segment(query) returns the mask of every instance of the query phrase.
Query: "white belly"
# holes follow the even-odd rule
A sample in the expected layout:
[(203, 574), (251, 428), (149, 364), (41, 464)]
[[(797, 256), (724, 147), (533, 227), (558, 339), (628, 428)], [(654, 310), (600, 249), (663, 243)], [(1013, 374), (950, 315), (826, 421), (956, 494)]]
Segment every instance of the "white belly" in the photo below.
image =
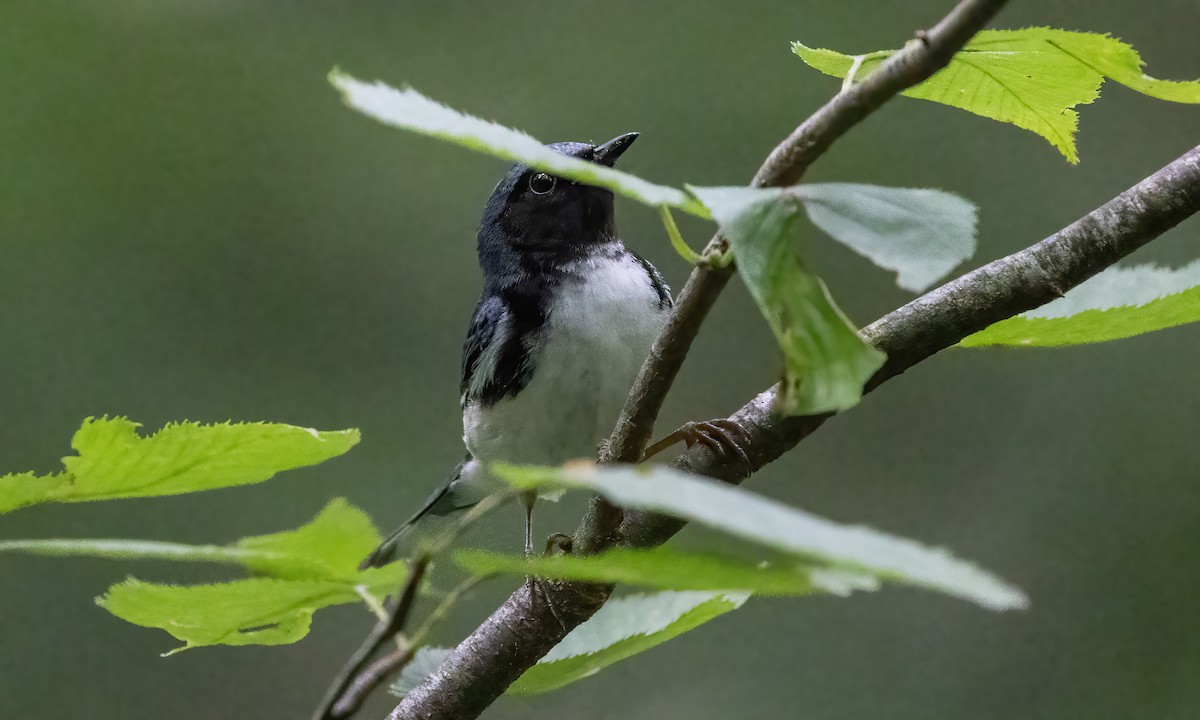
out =
[(610, 259), (587, 260), (592, 265), (583, 272), (588, 280), (568, 280), (558, 291), (547, 320), (546, 341), (535, 361), (535, 370), (529, 384), (515, 396), (505, 398), (488, 408), (474, 403), (464, 408), (464, 440), (470, 454), (485, 462), (500, 460), (523, 464), (559, 464), (572, 459), (594, 457), (597, 443), (611, 432), (628, 391), (652, 343), (662, 329), (668, 310), (659, 308), (659, 297), (649, 278), (631, 257), (618, 262)]

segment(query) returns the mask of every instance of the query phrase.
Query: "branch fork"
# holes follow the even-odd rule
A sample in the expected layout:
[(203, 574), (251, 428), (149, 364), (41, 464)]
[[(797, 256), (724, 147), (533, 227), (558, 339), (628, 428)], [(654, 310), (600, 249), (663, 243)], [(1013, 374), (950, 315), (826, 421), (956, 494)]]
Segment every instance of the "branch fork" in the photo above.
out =
[[(932, 355), (990, 324), (1049, 302), (1200, 210), (1200, 151), (1197, 147), (1104, 205), (1037, 244), (986, 265), (921, 296), (859, 331), (863, 339), (889, 356), (865, 386), (867, 392)], [(545, 601), (531, 602), (528, 584), (522, 586), (453, 651), (440, 668), (404, 698), (387, 718), (459, 719), (476, 717), (577, 625), (591, 617), (609, 597), (613, 586), (574, 582), (545, 583)], [(750, 183), (753, 188), (793, 185), (839, 137), (896, 94), (932, 76), (1001, 9), (1006, 0), (961, 0), (940, 22), (911, 41), (861, 81), (847, 86), (799, 126), (771, 152)], [(640, 461), (663, 402), (702, 323), (733, 272), (733, 265), (704, 262), (728, 252), (719, 234), (710, 241), (681, 292), (672, 313), (640, 371), (612, 435), (600, 454), (602, 462), (629, 463)], [(739, 463), (699, 441), (673, 462), (683, 470), (735, 483), (782, 455), (822, 425), (833, 414), (780, 418), (772, 412), (778, 385), (762, 392), (722, 422), (736, 426), (744, 438)], [(596, 553), (615, 546), (652, 547), (667, 541), (685, 523), (652, 513), (622, 510), (596, 497), (573, 537), (574, 553)]]

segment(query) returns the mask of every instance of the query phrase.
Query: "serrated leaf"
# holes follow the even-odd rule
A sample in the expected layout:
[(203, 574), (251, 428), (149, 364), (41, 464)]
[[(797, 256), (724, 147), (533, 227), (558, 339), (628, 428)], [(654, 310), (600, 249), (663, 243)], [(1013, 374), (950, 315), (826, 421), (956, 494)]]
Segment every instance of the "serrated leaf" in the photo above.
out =
[(921, 292), (943, 277), (974, 253), (977, 217), (975, 204), (953, 194), (931, 189), (895, 188), (852, 183), (801, 184), (792, 190), (801, 198), (811, 222), (835, 239), (880, 266), (897, 272), (897, 284), (908, 291)]
[[(1079, 115), (1071, 108), (1094, 101), (1106, 76), (1135, 90), (1159, 99), (1188, 103), (1200, 103), (1200, 82), (1174, 82), (1158, 80), (1142, 74), (1142, 60), (1131, 46), (1107, 35), (1041, 28), (1013, 30), (984, 30), (973, 37), (946, 67), (927, 80), (901, 93), (907, 96), (948, 104), (988, 118), (1010, 123), (1044, 137), (1072, 163), (1079, 162), (1074, 139)], [(806, 64), (826, 74), (844, 78), (853, 68), (856, 80), (866, 76), (896, 51), (884, 51), (855, 56), (793, 43), (793, 50)]]
[(313, 520), (297, 529), (259, 536), (243, 538), (234, 545), (240, 549), (257, 551), (246, 564), (257, 572), (283, 578), (295, 577), (304, 578), (316, 576), (349, 580), (359, 575), (358, 565), (379, 543), (381, 538), (370, 518), (362, 511), (341, 498), (335, 498)]
[(1107, 34), (1072, 32), (1047, 28), (1034, 28), (1029, 31), (1040, 30), (1044, 41), (1055, 46), (1061, 51), (1088, 65), (1108, 78), (1138, 92), (1157, 99), (1179, 103), (1192, 104), (1200, 103), (1200, 80), (1184, 81), (1170, 81), (1153, 78), (1143, 72), (1144, 62), (1138, 53), (1131, 45)]
[(785, 415), (812, 414), (842, 410), (854, 406), (861, 397), (863, 385), (884, 362), (884, 355), (860, 339), (854, 326), (835, 305), (823, 282), (804, 268), (791, 233), (800, 207), (795, 195), (786, 190), (755, 190), (747, 188), (690, 188), (712, 213), (737, 260), (737, 270), (775, 335), (785, 359), (783, 386), (777, 398), (777, 410)]
[(68, 481), (64, 473), (40, 476), (33, 472), (24, 472), (0, 476), (0, 515), (19, 508), (43, 502), (61, 485)]
[(278, 423), (231, 423), (208, 425), (190, 422), (172, 423), (146, 438), (136, 434), (140, 425), (125, 418), (86, 419), (71, 441), (78, 455), (62, 458), (66, 472), (42, 477), (30, 474), (0, 476), (0, 513), (44, 501), (72, 502), (170, 495), (263, 482), (282, 471), (316, 464), (345, 453), (361, 439), (357, 430), (325, 432)]
[(1051, 347), (1104, 342), (1200, 321), (1200, 260), (1177, 270), (1150, 265), (1110, 268), (1069, 291), (1061, 298), (1036, 309), (992, 325), (960, 342), (961, 347), (1013, 346), (1020, 347)]
[(865, 527), (841, 525), (753, 493), (745, 489), (663, 467), (600, 467), (587, 463), (576, 463), (559, 468), (540, 468), (495, 464), (492, 471), (518, 489), (559, 488), (587, 489), (600, 494), (618, 506), (652, 511), (683, 519), (793, 555), (811, 564), (878, 576), (882, 579), (928, 588), (996, 610), (1023, 609), (1029, 602), (1020, 590), (968, 562), (953, 557), (945, 550), (925, 547), (916, 542)]
[(167, 654), (198, 647), (221, 645), (278, 645), (296, 642), (307, 634), (313, 613), (319, 608), (360, 601), (353, 589), (343, 582), (257, 578), (210, 585), (180, 586), (153, 584), (131, 578), (109, 588), (108, 592), (96, 599), (97, 604), (119, 618), (136, 625), (164, 630), (186, 645)]
[(651, 206), (670, 205), (698, 215), (704, 211), (681, 190), (649, 182), (631, 174), (560, 154), (526, 133), (455, 110), (433, 100), (410, 88), (399, 90), (381, 82), (365, 83), (335, 69), (329, 75), (330, 81), (341, 93), (346, 105), (382, 123), (464, 146), (470, 149), (583, 183), (604, 188)]
[(387, 593), (399, 586), (405, 572), (403, 564), (395, 563), (381, 568), (359, 572), (358, 566), (363, 557), (380, 542), (380, 535), (367, 515), (341, 498), (334, 498), (313, 520), (297, 529), (267, 535), (244, 538), (229, 545), (197, 545), (146, 540), (108, 539), (40, 539), (0, 541), (0, 552), (17, 552), (44, 556), (83, 557), (123, 560), (166, 560), (176, 562), (207, 562), (237, 564), (262, 575), (284, 579), (322, 579), (342, 581)]
[(339, 498), (330, 502), (314, 520), (295, 530), (247, 538), (228, 546), (196, 545), (150, 541), (101, 539), (0, 540), (0, 552), (23, 552), (42, 555), (235, 563), (267, 577), (196, 586), (159, 585), (131, 579), (111, 588), (97, 603), (117, 616), (135, 624), (163, 629), (192, 647), (211, 645), (274, 645), (294, 642), (306, 636), (312, 613), (322, 607), (365, 600), (363, 593), (379, 598), (398, 590), (408, 570), (402, 562), (358, 572), (358, 563), (379, 541), (379, 532), (361, 511)]
[(609, 601), (590, 619), (573, 630), (545, 657), (522, 675), (507, 691), (512, 694), (537, 694), (547, 692), (592, 675), (612, 664), (649, 649), (741, 606), (748, 599), (748, 594), (695, 592), (664, 592), (651, 594), (627, 596)]
[(438, 670), (446, 658), (452, 652), (452, 648), (432, 646), (418, 648), (408, 664), (404, 666), (399, 677), (389, 688), (390, 693), (402, 698), (417, 687), (430, 675)]
[(763, 595), (800, 596), (820, 592), (843, 595), (853, 590), (873, 590), (878, 588), (878, 579), (870, 575), (854, 574), (809, 566), (797, 562), (769, 563), (710, 554), (684, 553), (663, 548), (646, 550), (616, 549), (592, 556), (561, 555), (549, 557), (530, 557), (500, 554), (481, 550), (458, 550), (454, 556), (455, 562), (472, 574), (484, 576), (500, 573), (577, 581), (629, 584), (664, 590), (740, 591)]

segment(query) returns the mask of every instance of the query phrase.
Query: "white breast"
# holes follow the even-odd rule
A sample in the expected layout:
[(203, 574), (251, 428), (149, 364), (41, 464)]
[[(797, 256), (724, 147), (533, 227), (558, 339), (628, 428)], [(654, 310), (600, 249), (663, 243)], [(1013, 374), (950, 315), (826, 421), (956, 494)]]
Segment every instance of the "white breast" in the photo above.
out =
[(594, 457), (597, 442), (611, 431), (625, 398), (641, 364), (666, 319), (667, 308), (659, 308), (659, 296), (643, 267), (629, 255), (583, 260), (574, 268), (580, 279), (567, 280), (559, 288), (549, 310), (545, 338), (532, 379), (521, 392), (486, 408), (473, 403), (464, 409), (464, 438), (468, 450), (480, 460), (535, 464), (558, 464), (572, 459)]

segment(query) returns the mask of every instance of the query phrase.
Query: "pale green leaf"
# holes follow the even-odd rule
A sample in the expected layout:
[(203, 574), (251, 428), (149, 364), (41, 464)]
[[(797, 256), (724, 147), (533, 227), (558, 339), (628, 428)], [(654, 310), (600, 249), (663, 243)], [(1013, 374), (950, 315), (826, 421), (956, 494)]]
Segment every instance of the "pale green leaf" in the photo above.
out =
[(879, 581), (871, 575), (856, 574), (809, 566), (797, 562), (769, 563), (709, 554), (683, 553), (663, 548), (649, 549), (614, 549), (597, 555), (585, 556), (563, 555), (527, 558), (521, 555), (507, 555), (478, 550), (460, 550), (455, 553), (455, 562), (471, 573), (481, 576), (504, 573), (516, 575), (591, 582), (629, 584), (664, 590), (709, 590), (741, 591), (764, 595), (800, 596), (820, 592), (843, 595), (852, 590), (875, 590)]
[(590, 619), (573, 630), (540, 661), (522, 675), (507, 691), (513, 694), (535, 694), (547, 692), (592, 675), (614, 663), (649, 649), (741, 606), (748, 599), (748, 594), (696, 592), (663, 592), (651, 594), (627, 596), (609, 601)]
[(1027, 606), (1028, 600), (1020, 590), (967, 562), (954, 558), (946, 550), (929, 548), (909, 540), (864, 527), (841, 525), (755, 494), (743, 488), (661, 467), (600, 467), (587, 463), (577, 463), (559, 468), (535, 468), (496, 464), (493, 472), (520, 489), (551, 487), (586, 489), (600, 494), (618, 506), (647, 510), (691, 521), (798, 557), (810, 563), (936, 590), (996, 610), (1020, 609)]
[(932, 189), (895, 188), (853, 183), (803, 184), (793, 189), (802, 201), (811, 221), (831, 236), (881, 267), (897, 271), (897, 284), (908, 291), (922, 292), (972, 255), (975, 248), (977, 212), (974, 204), (956, 195)]
[(335, 69), (329, 74), (329, 80), (341, 93), (346, 105), (382, 123), (454, 143), (484, 153), (583, 183), (604, 188), (651, 206), (671, 205), (702, 216), (703, 210), (681, 190), (652, 183), (625, 172), (563, 155), (548, 148), (540, 141), (523, 132), (455, 110), (433, 100), (410, 88), (399, 90), (381, 82), (365, 83)]
[(24, 472), (0, 476), (0, 515), (16, 509), (46, 501), (60, 486), (68, 482), (67, 474), (62, 473), (40, 476), (32, 472)]
[(117, 617), (136, 625), (161, 629), (186, 644), (168, 654), (191, 648), (218, 645), (277, 645), (295, 642), (307, 635), (313, 612), (327, 606), (356, 602), (360, 599), (351, 587), (343, 582), (257, 578), (218, 584), (182, 587), (149, 583), (131, 578), (109, 588), (108, 593), (97, 598), (95, 602)]
[[(1200, 82), (1173, 82), (1157, 80), (1141, 73), (1142, 60), (1131, 46), (1106, 35), (1041, 28), (1029, 28), (1018, 30), (985, 30), (975, 35), (941, 72), (901, 94), (945, 104), (1029, 130), (1047, 139), (1072, 163), (1079, 162), (1074, 137), (1079, 122), (1074, 107), (1094, 101), (1106, 76), (1135, 90), (1160, 99), (1189, 103), (1200, 103)], [(827, 74), (843, 78), (853, 69), (856, 80), (867, 76), (895, 51), (884, 51), (855, 56), (793, 43), (793, 50), (805, 63)]]
[(362, 511), (340, 498), (331, 501), (315, 519), (298, 529), (260, 536), (243, 538), (236, 543), (238, 549), (257, 551), (262, 554), (252, 555), (247, 565), (255, 571), (277, 577), (307, 578), (316, 576), (329, 578), (350, 579), (359, 575), (358, 565), (379, 543), (381, 538), (370, 518)]
[(389, 688), (390, 693), (402, 698), (422, 683), (428, 676), (437, 671), (446, 658), (452, 653), (452, 648), (432, 646), (418, 648), (408, 664), (404, 666), (399, 677)]
[[(1131, 45), (1107, 34), (1076, 32), (1047, 28), (1029, 28), (1010, 32), (1019, 33), (1029, 42), (1043, 42), (1087, 65), (1107, 78), (1148, 96), (1167, 101), (1190, 104), (1200, 103), (1200, 80), (1182, 81), (1159, 80), (1143, 73), (1144, 62), (1138, 53)], [(995, 39), (998, 44), (1003, 45), (1006, 39), (1001, 35)]]
[(1028, 347), (1051, 347), (1103, 342), (1200, 321), (1200, 260), (1177, 270), (1151, 265), (1110, 268), (1069, 291), (1061, 298), (1036, 309), (992, 325), (960, 342), (961, 347), (1009, 346)]
[(71, 441), (78, 455), (62, 458), (66, 472), (42, 477), (26, 474), (0, 477), (0, 512), (40, 502), (71, 502), (170, 495), (262, 482), (285, 470), (313, 465), (345, 453), (359, 441), (358, 430), (323, 432), (284, 424), (252, 423), (202, 425), (194, 422), (170, 423), (154, 434), (143, 438), (136, 431), (139, 425), (124, 418), (86, 419)]
[(785, 369), (782, 390), (778, 397), (778, 411), (785, 415), (813, 414), (847, 409), (859, 401), (864, 383), (884, 363), (884, 355), (859, 339), (855, 328), (834, 303), (822, 281), (803, 267), (791, 232), (797, 219), (799, 201), (789, 191), (730, 188), (690, 188), (711, 211), (733, 251), (738, 271), (774, 333), (784, 355)]
[(243, 539), (229, 546), (199, 545), (133, 540), (89, 539), (16, 540), (0, 541), (0, 552), (20, 552), (57, 556), (81, 556), (128, 560), (200, 561), (238, 564), (266, 577), (197, 586), (160, 585), (132, 580), (114, 586), (97, 602), (115, 615), (138, 625), (162, 628), (191, 647), (210, 645), (288, 644), (306, 636), (313, 611), (325, 606), (377, 599), (398, 590), (406, 574), (403, 562), (360, 572), (357, 567), (363, 556), (379, 542), (379, 533), (363, 513), (340, 498), (332, 501), (314, 520), (296, 530)]
[(178, 562), (207, 562), (237, 564), (265, 576), (287, 579), (327, 579), (374, 587), (381, 584), (385, 593), (395, 589), (404, 575), (404, 565), (399, 563), (363, 572), (358, 570), (359, 562), (380, 542), (380, 535), (367, 515), (341, 498), (334, 498), (313, 520), (297, 529), (267, 535), (244, 538), (230, 545), (197, 545), (145, 540), (109, 539), (40, 539), (0, 541), (0, 551), (63, 557), (88, 557), (119, 560), (164, 560)]

